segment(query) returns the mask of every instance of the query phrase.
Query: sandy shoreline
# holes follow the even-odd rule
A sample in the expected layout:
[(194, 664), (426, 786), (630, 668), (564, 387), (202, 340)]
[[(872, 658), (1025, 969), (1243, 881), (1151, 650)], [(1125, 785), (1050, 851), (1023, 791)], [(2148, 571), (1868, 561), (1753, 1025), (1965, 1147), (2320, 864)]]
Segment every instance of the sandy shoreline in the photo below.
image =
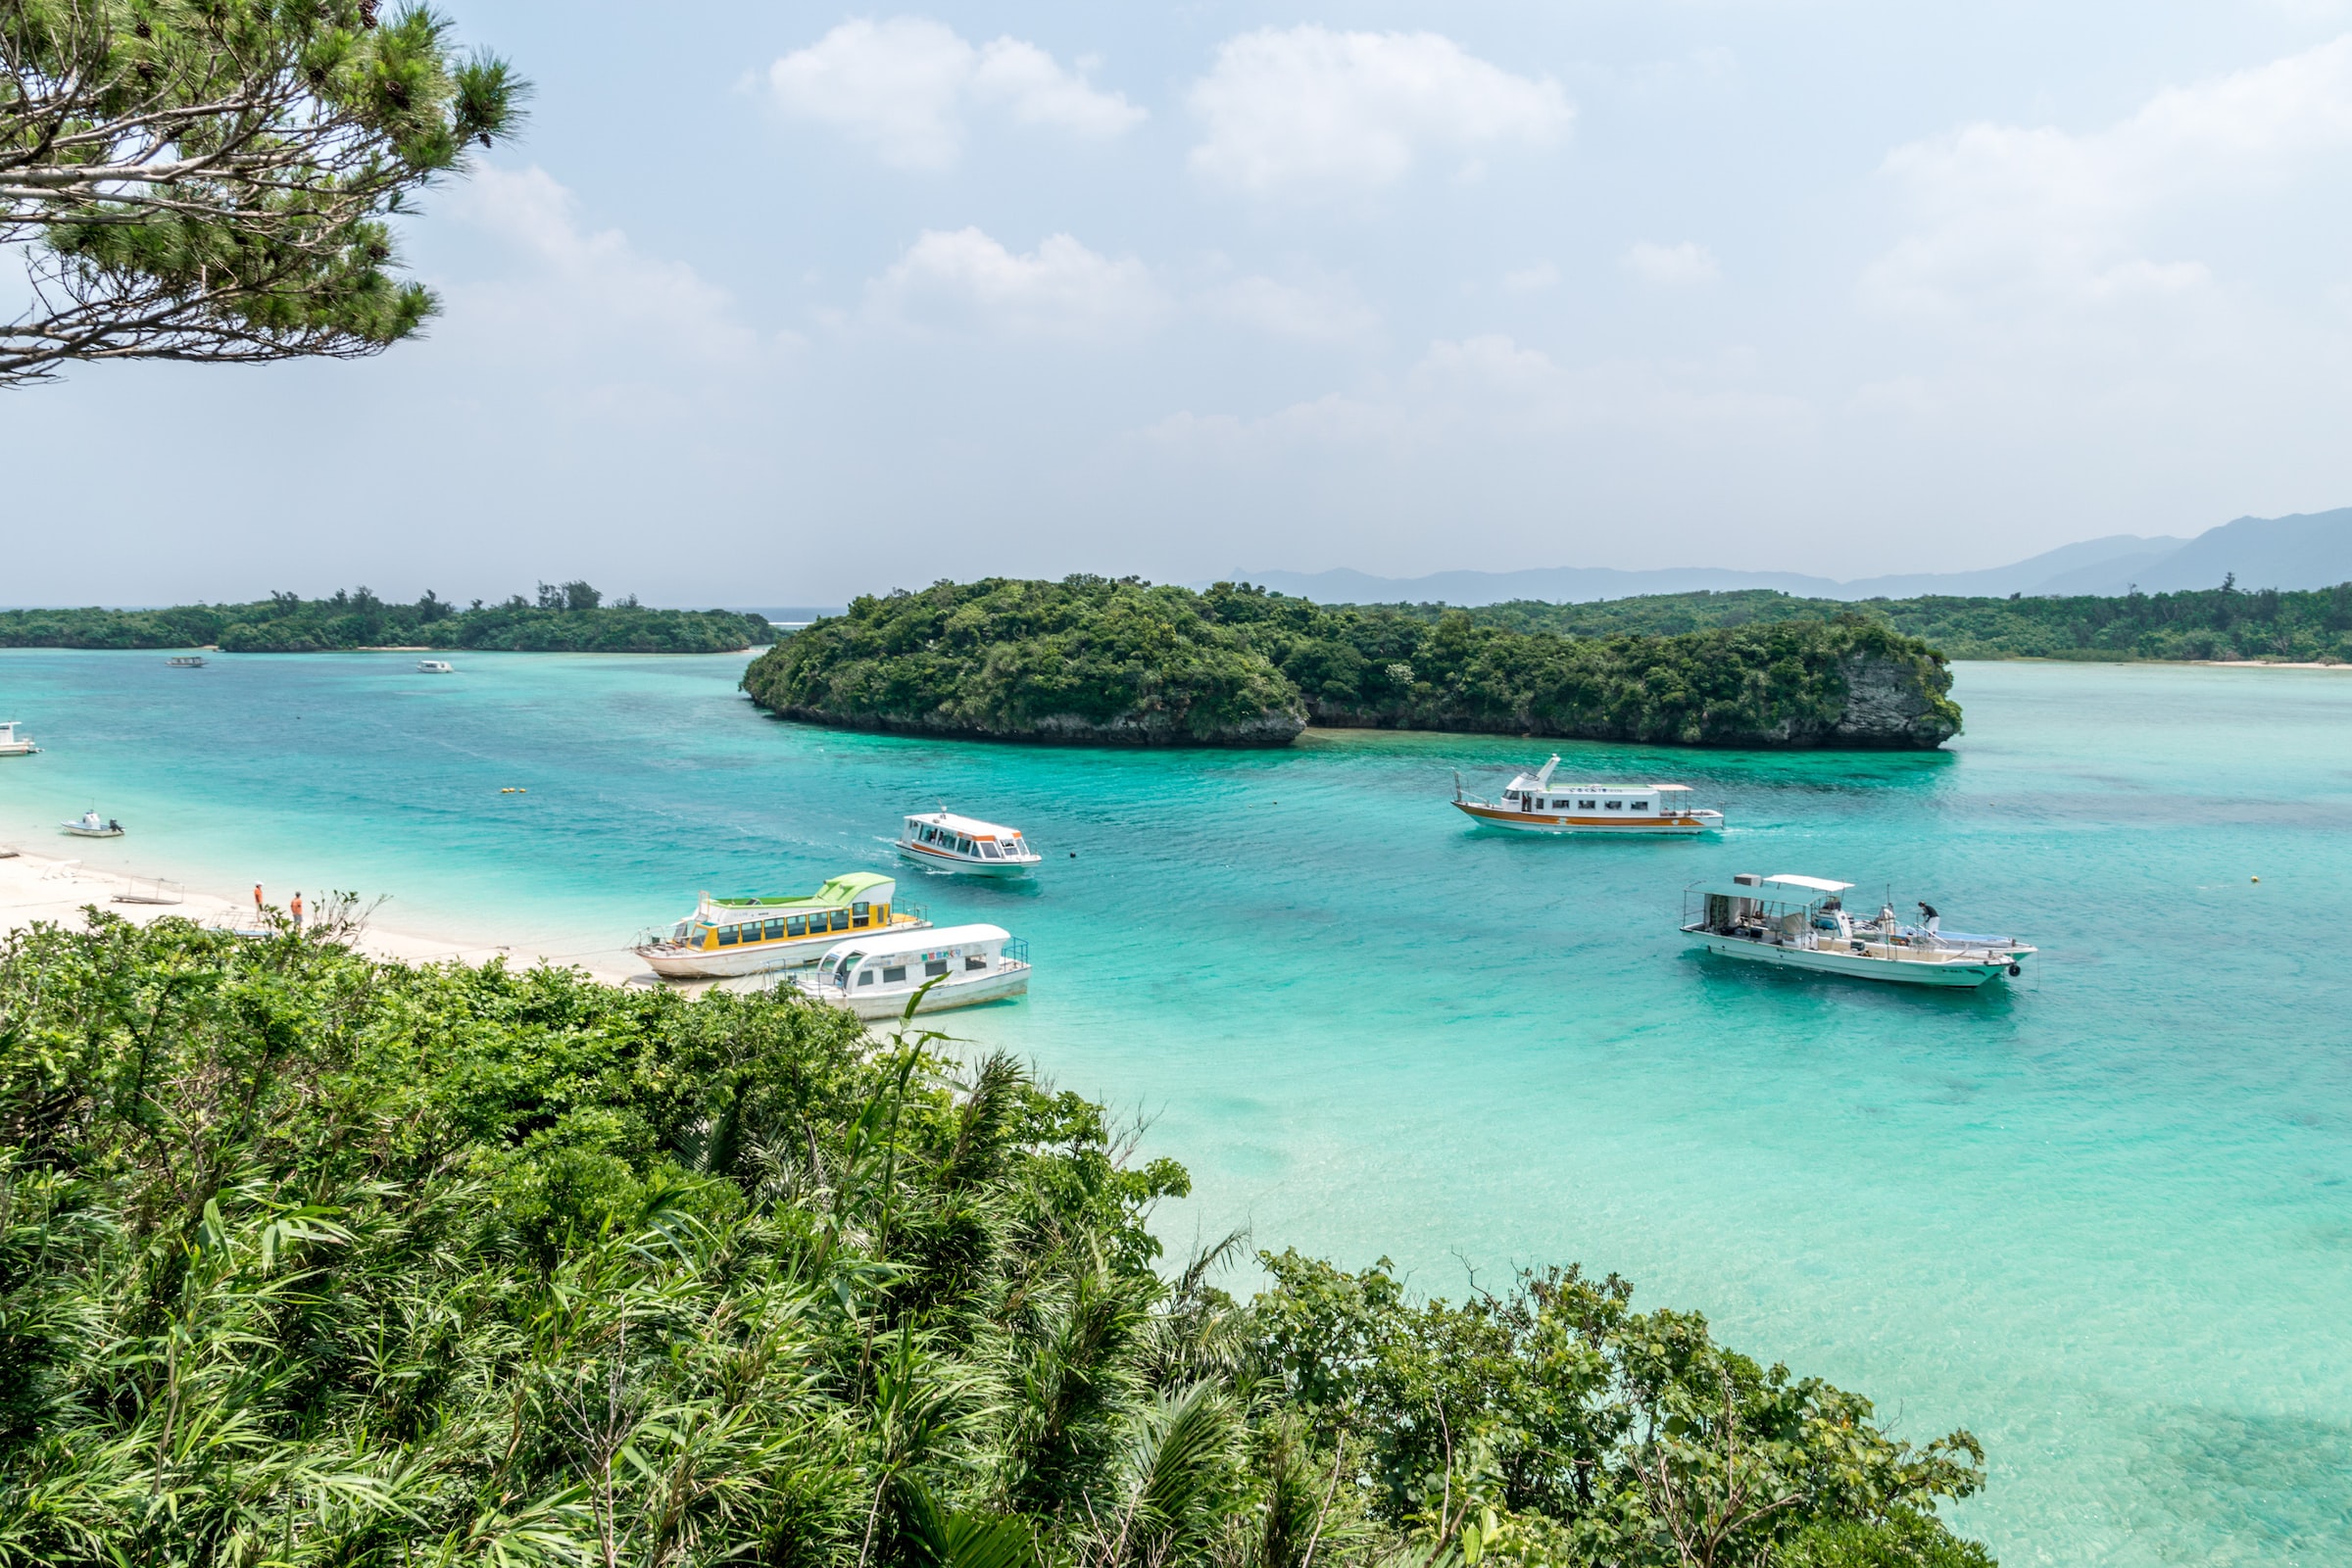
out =
[[(89, 867), (72, 855), (31, 851), (19, 846), (20, 853), (0, 858), (0, 929), (14, 931), (41, 921), (82, 930), (85, 907), (92, 906), (140, 924), (174, 915), (208, 926), (230, 928), (252, 924), (251, 893), (243, 895)], [(359, 949), (381, 959), (416, 963), (455, 959), (477, 965), (502, 956), (518, 969), (544, 962), (580, 969), (607, 984), (652, 986), (660, 983), (625, 947), (549, 954), (524, 948), (471, 946), (440, 936), (382, 928), (370, 923), (354, 940)], [(151, 898), (160, 893), (178, 902), (123, 902)]]

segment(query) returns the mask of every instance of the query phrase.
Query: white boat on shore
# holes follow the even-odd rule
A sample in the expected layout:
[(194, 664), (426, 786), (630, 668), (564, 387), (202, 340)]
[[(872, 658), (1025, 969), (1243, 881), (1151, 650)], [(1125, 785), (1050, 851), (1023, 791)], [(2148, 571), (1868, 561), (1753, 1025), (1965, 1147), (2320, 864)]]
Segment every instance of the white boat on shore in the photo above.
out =
[(1841, 896), (1854, 884), (1794, 874), (1768, 876), (1741, 874), (1725, 883), (1695, 883), (1686, 890), (1683, 932), (1711, 954), (1755, 962), (1891, 983), (1971, 989), (2022, 972), (2022, 962), (2037, 951), (2010, 936), (1941, 931), (1937, 912), (1922, 903), (1922, 923), (1899, 922), (1889, 902), (1872, 918), (1858, 920), (1844, 908)]
[(81, 817), (59, 824), (68, 835), (85, 838), (110, 838), (122, 836), (124, 831), (119, 821), (103, 817), (93, 808), (86, 811)]
[(1018, 829), (942, 811), (906, 816), (905, 831), (895, 845), (903, 856), (934, 869), (990, 876), (1023, 875), (1042, 861), (1043, 857), (1031, 850)]
[(814, 962), (851, 933), (904, 933), (927, 929), (930, 923), (919, 909), (895, 906), (896, 879), (873, 873), (853, 873), (831, 877), (810, 895), (714, 899), (705, 894), (692, 916), (677, 922), (668, 937), (643, 941), (632, 950), (659, 975), (680, 979), (732, 977)]
[(20, 757), (37, 754), (40, 750), (30, 737), (19, 733), (19, 721), (0, 721), (0, 757)]
[(1690, 786), (1679, 784), (1554, 783), (1552, 775), (1562, 760), (1554, 754), (1538, 773), (1517, 775), (1494, 803), (1462, 794), (1457, 776), (1454, 806), (1479, 825), (1505, 830), (1550, 834), (1651, 835), (1690, 836), (1723, 827), (1722, 812), (1690, 806), (1685, 798), (1692, 792)]
[(812, 973), (793, 976), (789, 983), (809, 999), (849, 1009), (863, 1020), (903, 1016), (910, 998), (922, 992), (918, 1014), (1004, 1000), (1025, 994), (1030, 971), (1027, 944), (993, 924), (971, 924), (905, 934), (892, 933), (841, 943), (825, 955)]

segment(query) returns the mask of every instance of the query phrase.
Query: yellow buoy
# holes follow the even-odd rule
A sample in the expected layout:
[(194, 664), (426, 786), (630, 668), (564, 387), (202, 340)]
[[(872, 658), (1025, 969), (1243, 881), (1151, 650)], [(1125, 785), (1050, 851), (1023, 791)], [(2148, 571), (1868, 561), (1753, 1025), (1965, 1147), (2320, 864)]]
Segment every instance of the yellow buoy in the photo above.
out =
[(2260, 880), (2259, 876), (2255, 875), (2250, 878), (2251, 882), (2258, 884)]

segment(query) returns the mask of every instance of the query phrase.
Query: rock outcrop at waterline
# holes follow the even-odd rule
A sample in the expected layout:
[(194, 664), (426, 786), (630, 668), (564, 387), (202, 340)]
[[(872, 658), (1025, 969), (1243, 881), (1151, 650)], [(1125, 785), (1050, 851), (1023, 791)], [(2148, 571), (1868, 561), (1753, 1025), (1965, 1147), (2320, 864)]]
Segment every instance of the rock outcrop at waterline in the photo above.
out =
[(1080, 576), (1058, 583), (995, 579), (858, 600), (844, 615), (817, 621), (752, 663), (743, 688), (779, 717), (856, 728), (987, 739), (1116, 745), (1280, 746), (1312, 724), (1533, 735), (1659, 744), (1793, 749), (1934, 749), (1960, 728), (1941, 656), (1865, 617), (1771, 622), (1666, 637), (1573, 638), (1474, 625), (1468, 616), (1332, 608), (1226, 584), (1204, 592)]

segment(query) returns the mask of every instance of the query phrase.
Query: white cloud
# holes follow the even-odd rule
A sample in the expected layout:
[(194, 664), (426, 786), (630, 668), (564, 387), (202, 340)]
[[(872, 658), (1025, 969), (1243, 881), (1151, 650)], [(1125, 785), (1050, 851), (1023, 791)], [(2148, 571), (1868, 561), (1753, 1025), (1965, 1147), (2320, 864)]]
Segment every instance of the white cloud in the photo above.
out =
[(1169, 309), (1168, 299), (1144, 263), (1132, 257), (1108, 259), (1064, 233), (1050, 235), (1032, 253), (1016, 254), (975, 226), (954, 231), (926, 230), (898, 262), (868, 286), (868, 315), (908, 327), (929, 326), (1011, 336), (1092, 340), (1133, 336), (1154, 325)]
[(2151, 256), (2154, 228), (2197, 200), (2284, 186), (2321, 155), (2352, 149), (2352, 35), (2263, 66), (2194, 85), (2161, 90), (2131, 118), (2091, 134), (1982, 122), (1893, 150), (1883, 167), (1906, 206), (1910, 229), (1864, 274), (1864, 298), (1884, 310), (1932, 316), (1980, 312), (1986, 307), (2107, 306), (2164, 300), (2199, 292), (2212, 280), (2209, 265), (2193, 258)]
[(1535, 292), (1554, 287), (1559, 283), (1561, 274), (1554, 264), (1545, 262), (1505, 273), (1501, 281), (1504, 288), (1514, 292)]
[(1687, 241), (1672, 245), (1639, 241), (1628, 249), (1620, 259), (1620, 266), (1632, 275), (1648, 284), (1671, 287), (1685, 287), (1716, 281), (1720, 267), (1710, 250), (1693, 242)]
[(1217, 183), (1258, 194), (1298, 186), (1366, 191), (1400, 180), (1430, 152), (1465, 156), (1497, 146), (1549, 147), (1567, 134), (1574, 112), (1556, 82), (1512, 74), (1435, 33), (1337, 32), (1309, 24), (1288, 29), (1264, 28), (1227, 40), (1209, 73), (1191, 89), (1189, 105), (1204, 125), (1205, 139), (1190, 153), (1195, 172)]
[(683, 263), (644, 255), (620, 229), (589, 230), (580, 224), (576, 196), (537, 166), (514, 172), (484, 165), (451, 193), (454, 216), (504, 240), (527, 265), (528, 278), (464, 286), (456, 291), (462, 308), (542, 338), (568, 339), (577, 347), (617, 338), (657, 345), (673, 356), (702, 360), (741, 359), (753, 352), (757, 335), (735, 318), (730, 296)]
[(1378, 328), (1380, 317), (1344, 285), (1328, 283), (1299, 287), (1263, 276), (1249, 276), (1204, 292), (1197, 303), (1209, 314), (1270, 335), (1302, 342), (1332, 344), (1359, 341)]
[(953, 167), (960, 156), (967, 108), (1001, 109), (1018, 123), (1047, 127), (1089, 139), (1116, 138), (1148, 116), (1119, 93), (1097, 90), (1085, 78), (1085, 62), (1073, 73), (1035, 44), (1005, 36), (976, 48), (946, 24), (926, 18), (899, 17), (884, 21), (853, 20), (839, 24), (812, 45), (782, 57), (769, 70), (770, 88), (785, 111), (821, 123), (867, 145), (882, 162), (903, 168), (937, 171)]

